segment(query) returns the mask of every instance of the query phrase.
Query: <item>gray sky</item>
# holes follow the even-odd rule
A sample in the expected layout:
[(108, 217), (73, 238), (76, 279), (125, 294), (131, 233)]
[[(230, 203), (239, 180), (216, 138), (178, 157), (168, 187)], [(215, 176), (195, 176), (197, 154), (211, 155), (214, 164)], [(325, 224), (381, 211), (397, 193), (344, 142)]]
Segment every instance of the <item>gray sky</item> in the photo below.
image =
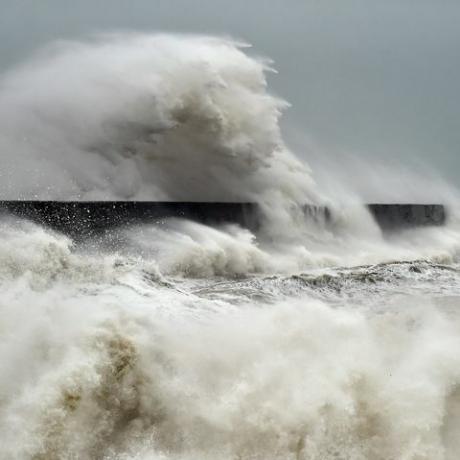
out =
[(23, 59), (39, 46), (57, 38), (77, 38), (93, 32), (124, 29), (149, 31), (194, 32), (228, 35), (246, 40), (255, 46), (253, 52), (274, 58), (279, 74), (269, 78), (272, 91), (288, 100), (293, 106), (285, 116), (284, 129), (294, 145), (302, 145), (304, 137), (313, 141), (321, 151), (353, 153), (372, 160), (376, 158), (435, 165), (444, 174), (460, 185), (460, 0), (316, 0), (196, 0), (0, 0), (0, 69), (5, 69)]

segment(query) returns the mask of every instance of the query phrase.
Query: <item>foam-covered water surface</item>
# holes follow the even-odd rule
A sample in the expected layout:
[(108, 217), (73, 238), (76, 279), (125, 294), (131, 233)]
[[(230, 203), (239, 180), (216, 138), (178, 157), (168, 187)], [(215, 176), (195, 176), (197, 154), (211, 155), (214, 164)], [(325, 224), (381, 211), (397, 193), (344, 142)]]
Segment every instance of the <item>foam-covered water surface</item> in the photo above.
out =
[[(460, 280), (458, 264), (424, 260), (344, 267), (313, 268), (293, 275), (257, 273), (265, 266), (243, 265), (241, 254), (226, 263), (239, 269), (218, 277), (209, 273), (209, 266), (201, 264), (202, 276), (187, 268), (180, 274), (177, 263), (171, 271), (150, 253), (97, 248), (98, 243), (77, 246), (68, 238), (32, 224), (2, 223), (1, 267), (0, 396), (3, 458), (153, 458), (368, 459), (407, 458), (454, 459), (458, 451), (460, 363)], [(210, 250), (215, 264), (234, 248), (218, 238), (224, 249), (216, 256), (216, 241), (199, 247), (200, 252)]]

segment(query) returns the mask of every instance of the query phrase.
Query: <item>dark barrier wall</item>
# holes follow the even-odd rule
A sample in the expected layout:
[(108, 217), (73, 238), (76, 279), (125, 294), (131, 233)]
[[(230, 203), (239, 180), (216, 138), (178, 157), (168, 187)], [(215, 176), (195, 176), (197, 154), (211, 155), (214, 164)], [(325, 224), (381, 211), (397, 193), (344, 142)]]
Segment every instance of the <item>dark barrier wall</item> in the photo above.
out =
[(368, 208), (381, 228), (385, 230), (390, 230), (417, 226), (444, 225), (447, 219), (446, 210), (444, 206), (439, 204), (369, 204)]
[(225, 223), (235, 223), (253, 230), (257, 230), (261, 219), (258, 206), (254, 203), (171, 202), (119, 201), (80, 202), (74, 201), (59, 202), (55, 201), (0, 201), (0, 211), (34, 221), (72, 235), (82, 233), (102, 231), (110, 227), (148, 222), (159, 223), (164, 219), (173, 217), (184, 218), (210, 225)]
[[(164, 219), (172, 217), (184, 218), (207, 224), (235, 223), (252, 230), (257, 230), (261, 223), (262, 216), (258, 205), (254, 203), (173, 202), (138, 202), (116, 201), (84, 202), (30, 201), (0, 201), (0, 212), (26, 218), (72, 235), (83, 233), (102, 231), (113, 226), (126, 225), (145, 222), (160, 222)], [(383, 230), (388, 231), (417, 226), (442, 225), (446, 222), (446, 212), (444, 206), (439, 204), (368, 204), (368, 209)], [(320, 217), (325, 221), (333, 220), (333, 216), (327, 207), (305, 205), (303, 209), (306, 219), (316, 219)]]

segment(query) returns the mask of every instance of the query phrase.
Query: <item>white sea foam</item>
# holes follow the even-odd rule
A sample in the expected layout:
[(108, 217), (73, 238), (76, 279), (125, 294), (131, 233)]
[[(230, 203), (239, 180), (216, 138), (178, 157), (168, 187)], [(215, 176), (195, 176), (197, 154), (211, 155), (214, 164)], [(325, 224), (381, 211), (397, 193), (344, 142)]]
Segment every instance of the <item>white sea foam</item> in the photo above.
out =
[[(138, 270), (140, 266), (105, 261), (106, 272), (93, 269), (94, 261), (85, 254), (74, 253), (64, 270), (91, 273), (91, 277), (56, 275), (53, 263), (25, 266), (23, 273), (2, 276), (0, 355), (0, 381), (2, 458), (30, 458), (255, 459), (412, 459), (455, 459), (458, 452), (460, 361), (460, 318), (457, 311), (434, 306), (426, 297), (407, 296), (391, 301), (377, 315), (366, 301), (366, 289), (356, 298), (365, 304), (356, 309), (352, 297), (335, 308), (305, 295), (267, 303), (262, 301), (229, 302), (196, 295)], [(62, 251), (44, 251), (48, 258), (62, 260)], [(30, 271), (43, 283), (31, 282)]]

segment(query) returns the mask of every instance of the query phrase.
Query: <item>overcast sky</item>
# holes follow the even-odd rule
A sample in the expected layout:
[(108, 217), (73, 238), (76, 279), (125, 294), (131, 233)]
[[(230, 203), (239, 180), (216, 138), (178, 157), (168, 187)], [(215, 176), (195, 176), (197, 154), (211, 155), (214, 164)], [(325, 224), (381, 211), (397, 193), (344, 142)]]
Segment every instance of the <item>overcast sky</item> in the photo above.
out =
[(269, 78), (272, 91), (293, 103), (282, 125), (293, 143), (301, 145), (303, 137), (311, 140), (325, 152), (348, 152), (372, 159), (378, 158), (401, 159), (415, 163), (429, 162), (460, 185), (460, 123), (460, 1), (454, 0), (224, 0), (0, 0), (0, 70), (6, 69), (26, 57), (41, 45), (58, 38), (78, 38), (94, 32), (126, 29), (130, 30), (213, 33), (241, 38), (253, 44), (253, 52), (273, 58), (279, 74)]

